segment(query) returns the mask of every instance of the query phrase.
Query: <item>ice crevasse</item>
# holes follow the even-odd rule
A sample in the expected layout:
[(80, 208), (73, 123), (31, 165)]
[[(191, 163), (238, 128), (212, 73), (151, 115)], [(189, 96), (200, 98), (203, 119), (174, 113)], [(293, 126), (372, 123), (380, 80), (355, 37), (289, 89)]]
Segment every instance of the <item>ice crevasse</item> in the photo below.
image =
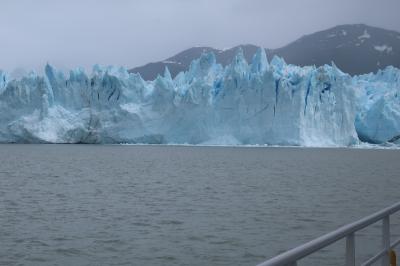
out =
[(32, 73), (17, 80), (8, 78), (7, 74), (0, 70), (0, 143), (117, 143), (180, 144), (253, 145), (348, 146), (364, 141), (373, 143), (400, 142), (400, 69), (389, 67), (377, 73), (353, 77), (341, 71), (333, 64), (319, 67), (311, 66), (302, 67), (286, 64), (282, 58), (274, 57), (269, 63), (264, 49), (259, 49), (250, 64), (245, 60), (243, 52), (239, 49), (231, 64), (225, 67), (217, 63), (213, 53), (206, 53), (192, 62), (189, 69), (172, 78), (167, 68), (164, 74), (151, 81), (145, 81), (137, 74), (129, 74), (125, 68), (94, 66), (90, 76), (81, 69), (71, 70), (68, 77), (48, 64), (43, 76)]

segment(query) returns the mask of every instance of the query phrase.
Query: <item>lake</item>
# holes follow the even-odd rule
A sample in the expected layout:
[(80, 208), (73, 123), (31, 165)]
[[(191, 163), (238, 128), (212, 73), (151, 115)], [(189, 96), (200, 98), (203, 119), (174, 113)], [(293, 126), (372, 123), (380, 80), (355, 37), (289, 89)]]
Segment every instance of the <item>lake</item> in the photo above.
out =
[[(255, 265), (266, 259), (392, 204), (400, 200), (400, 150), (325, 148), (210, 147), (176, 146), (82, 145), (17, 145), (0, 145), (0, 265)], [(378, 252), (380, 245), (380, 223), (356, 234), (357, 261), (364, 260)], [(344, 265), (344, 240), (300, 262), (299, 265)], [(392, 217), (393, 238), (400, 238), (400, 214)]]

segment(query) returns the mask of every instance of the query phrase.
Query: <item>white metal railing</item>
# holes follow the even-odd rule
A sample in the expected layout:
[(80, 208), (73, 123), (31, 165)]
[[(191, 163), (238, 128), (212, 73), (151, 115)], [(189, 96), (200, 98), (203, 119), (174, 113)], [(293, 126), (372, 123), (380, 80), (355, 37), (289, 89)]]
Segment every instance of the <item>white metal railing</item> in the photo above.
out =
[(374, 263), (380, 259), (382, 259), (382, 266), (389, 266), (389, 252), (395, 247), (400, 244), (400, 239), (390, 244), (390, 215), (400, 210), (400, 202), (399, 202), (389, 207), (381, 210), (373, 214), (347, 225), (341, 227), (336, 230), (326, 234), (311, 241), (274, 257), (258, 265), (259, 266), (281, 266), (285, 265), (290, 266), (296, 266), (299, 260), (328, 246), (341, 239), (346, 238), (346, 256), (345, 260), (346, 266), (355, 266), (355, 233), (360, 230), (370, 225), (382, 220), (382, 250), (376, 255), (362, 264), (362, 266), (368, 266)]

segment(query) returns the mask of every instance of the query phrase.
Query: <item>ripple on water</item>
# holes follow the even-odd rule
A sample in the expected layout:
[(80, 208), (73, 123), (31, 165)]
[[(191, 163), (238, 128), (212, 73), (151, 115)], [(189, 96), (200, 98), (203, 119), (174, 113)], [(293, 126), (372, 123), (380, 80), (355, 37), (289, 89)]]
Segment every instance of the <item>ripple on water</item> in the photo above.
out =
[(172, 220), (163, 220), (159, 222), (159, 224), (164, 225), (180, 225), (184, 223), (182, 221)]
[(75, 248), (69, 247), (71, 248), (56, 248), (52, 250), (54, 253), (59, 254), (65, 256), (80, 256), (85, 255), (83, 256), (89, 255), (81, 249)]

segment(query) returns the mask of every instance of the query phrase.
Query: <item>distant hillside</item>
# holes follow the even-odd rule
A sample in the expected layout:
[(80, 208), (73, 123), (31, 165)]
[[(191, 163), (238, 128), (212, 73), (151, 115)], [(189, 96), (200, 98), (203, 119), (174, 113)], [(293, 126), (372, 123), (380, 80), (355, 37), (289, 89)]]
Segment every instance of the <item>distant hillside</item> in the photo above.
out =
[(288, 63), (300, 65), (315, 65), (319, 66), (334, 61), (337, 66), (345, 72), (352, 74), (358, 74), (374, 72), (389, 65), (400, 67), (400, 33), (360, 24), (356, 25), (348, 25), (338, 26), (327, 30), (304, 36), (296, 41), (284, 47), (274, 50), (270, 50), (269, 55), (278, 55), (284, 58)]
[[(195, 59), (200, 57), (203, 52), (207, 52), (212, 51), (216, 56), (217, 62), (218, 62), (225, 66), (231, 62), (239, 46), (233, 48), (225, 50), (220, 50), (209, 47), (195, 47), (185, 50), (178, 54), (163, 61), (146, 64), (146, 65), (134, 68), (129, 70), (129, 72), (134, 73), (140, 73), (142, 77), (146, 80), (152, 80), (156, 78), (158, 74), (163, 74), (166, 66), (168, 67), (173, 77), (177, 75), (179, 72), (187, 70), (191, 62)], [(257, 46), (251, 45), (242, 45), (245, 57), (249, 61), (252, 57), (258, 48)]]
[[(343, 25), (304, 36), (297, 40), (281, 48), (275, 49), (266, 49), (267, 54), (270, 59), (275, 55), (283, 57), (287, 63), (294, 64), (302, 66), (307, 65), (318, 65), (329, 64), (333, 61), (342, 70), (353, 75), (374, 72), (389, 65), (392, 65), (400, 68), (400, 33), (379, 28), (369, 26), (362, 24), (354, 25)], [(238, 47), (234, 47), (230, 49), (220, 50), (209, 47), (193, 47), (163, 61), (149, 64), (131, 69), (130, 72), (140, 73), (144, 79), (148, 80), (153, 79), (159, 74), (163, 73), (167, 65), (172, 75), (174, 76), (181, 71), (187, 70), (192, 60), (197, 58), (205, 51), (212, 51), (216, 54), (217, 61), (223, 65), (230, 63)], [(241, 45), (247, 60), (250, 61), (258, 46), (250, 45)]]

